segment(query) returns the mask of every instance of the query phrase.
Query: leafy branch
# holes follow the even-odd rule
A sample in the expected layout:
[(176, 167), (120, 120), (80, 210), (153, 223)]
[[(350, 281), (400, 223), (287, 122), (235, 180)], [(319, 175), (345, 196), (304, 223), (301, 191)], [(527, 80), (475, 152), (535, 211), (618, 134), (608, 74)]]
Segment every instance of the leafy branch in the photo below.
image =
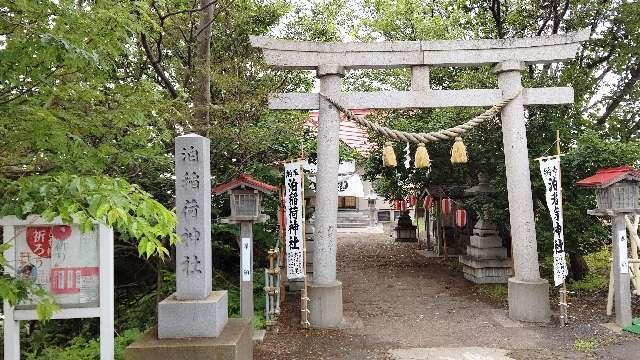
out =
[(2, 200), (3, 205), (0, 209), (0, 215), (14, 215), (20, 218), (33, 214), (41, 214), (47, 221), (59, 216), (67, 224), (78, 223), (82, 232), (92, 231), (96, 222), (100, 222), (112, 227), (127, 239), (137, 241), (139, 255), (149, 257), (156, 255), (163, 259), (170, 253), (162, 244), (162, 239), (168, 238), (170, 244), (175, 244), (177, 237), (175, 233), (175, 213), (167, 209), (139, 187), (122, 179), (103, 176), (82, 176), (66, 174), (43, 175), (24, 177), (7, 185)]

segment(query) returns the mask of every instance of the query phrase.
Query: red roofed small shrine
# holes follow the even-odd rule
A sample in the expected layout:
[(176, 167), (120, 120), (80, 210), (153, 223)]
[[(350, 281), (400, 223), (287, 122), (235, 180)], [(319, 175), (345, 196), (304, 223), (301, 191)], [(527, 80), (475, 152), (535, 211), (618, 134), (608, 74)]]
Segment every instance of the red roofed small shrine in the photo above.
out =
[(236, 178), (232, 180), (218, 185), (213, 188), (212, 191), (215, 195), (219, 195), (227, 191), (232, 190), (238, 188), (249, 188), (254, 189), (260, 191), (264, 193), (271, 193), (276, 191), (279, 189), (277, 187), (257, 180), (247, 174), (243, 173)]
[(640, 181), (640, 171), (637, 170), (630, 166), (623, 166), (619, 167), (600, 169), (593, 175), (577, 182), (576, 185), (580, 187), (599, 188), (607, 187), (619, 181), (624, 180)]

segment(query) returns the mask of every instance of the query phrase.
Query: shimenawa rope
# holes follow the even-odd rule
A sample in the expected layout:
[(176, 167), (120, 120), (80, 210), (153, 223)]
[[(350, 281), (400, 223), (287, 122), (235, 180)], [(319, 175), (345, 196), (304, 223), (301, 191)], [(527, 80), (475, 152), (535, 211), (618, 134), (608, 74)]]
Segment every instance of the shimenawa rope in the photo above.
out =
[(500, 112), (502, 108), (518, 96), (520, 92), (512, 96), (501, 100), (481, 114), (466, 122), (455, 127), (427, 133), (417, 133), (394, 130), (367, 120), (363, 117), (358, 117), (349, 110), (342, 106), (334, 99), (320, 92), (320, 96), (324, 98), (332, 104), (350, 120), (360, 124), (389, 138), (399, 141), (417, 143), (415, 144), (433, 142), (444, 140), (454, 139), (467, 131), (472, 129), (487, 120), (492, 118)]

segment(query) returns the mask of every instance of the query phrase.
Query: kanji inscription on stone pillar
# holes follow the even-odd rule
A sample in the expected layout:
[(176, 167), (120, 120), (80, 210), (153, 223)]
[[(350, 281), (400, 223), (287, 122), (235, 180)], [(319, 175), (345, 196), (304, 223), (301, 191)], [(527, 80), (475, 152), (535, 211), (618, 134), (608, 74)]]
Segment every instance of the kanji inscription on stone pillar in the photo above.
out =
[(212, 290), (211, 239), (210, 219), (211, 199), (211, 192), (209, 139), (195, 134), (176, 137), (175, 154), (176, 180), (176, 198), (177, 234), (181, 241), (176, 246), (176, 299), (181, 300), (198, 300), (207, 298)]

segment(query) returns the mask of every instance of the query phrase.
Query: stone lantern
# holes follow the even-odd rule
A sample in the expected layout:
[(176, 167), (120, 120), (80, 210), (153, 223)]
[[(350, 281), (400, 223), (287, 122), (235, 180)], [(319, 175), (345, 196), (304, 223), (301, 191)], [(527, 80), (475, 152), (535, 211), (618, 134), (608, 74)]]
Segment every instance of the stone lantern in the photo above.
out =
[(224, 221), (233, 224), (240, 224), (241, 228), (240, 235), (240, 282), (241, 318), (252, 320), (253, 316), (253, 247), (252, 224), (256, 222), (262, 222), (266, 220), (266, 215), (262, 214), (261, 202), (263, 194), (269, 194), (277, 191), (277, 187), (259, 181), (246, 174), (242, 174), (238, 177), (228, 182), (220, 184), (213, 188), (213, 194), (218, 195), (225, 193), (229, 195), (231, 215)]
[[(502, 244), (502, 240), (498, 232), (496, 225), (490, 222), (487, 218), (487, 214), (479, 213), (479, 219), (473, 228), (473, 234), (470, 238), (470, 242), (466, 249), (466, 255), (460, 257), (460, 261), (463, 265), (463, 272), (466, 279), (477, 284), (496, 283), (507, 283), (509, 277), (513, 276), (513, 271), (511, 261), (508, 257), (507, 249)], [(464, 194), (470, 196), (489, 195), (497, 192), (489, 186), (487, 175), (481, 172), (478, 175), (479, 184), (466, 190)]]
[(417, 226), (413, 225), (408, 209), (402, 212), (398, 219), (397, 225), (394, 229), (396, 232), (396, 237), (395, 241), (400, 242), (417, 242), (417, 237), (416, 232)]
[(376, 215), (377, 210), (376, 207), (377, 196), (374, 192), (370, 192), (368, 196), (366, 198), (368, 202), (369, 218), (369, 227), (375, 227), (377, 222)]
[(632, 324), (631, 300), (630, 280), (626, 231), (625, 224), (625, 215), (640, 214), (639, 198), (640, 180), (640, 171), (628, 166), (614, 168), (600, 169), (592, 176), (577, 182), (577, 186), (587, 188), (594, 188), (596, 192), (596, 209), (588, 211), (588, 214), (598, 216), (609, 216), (612, 220), (612, 236), (613, 258), (612, 270), (614, 275), (614, 302), (617, 324), (623, 328)]

